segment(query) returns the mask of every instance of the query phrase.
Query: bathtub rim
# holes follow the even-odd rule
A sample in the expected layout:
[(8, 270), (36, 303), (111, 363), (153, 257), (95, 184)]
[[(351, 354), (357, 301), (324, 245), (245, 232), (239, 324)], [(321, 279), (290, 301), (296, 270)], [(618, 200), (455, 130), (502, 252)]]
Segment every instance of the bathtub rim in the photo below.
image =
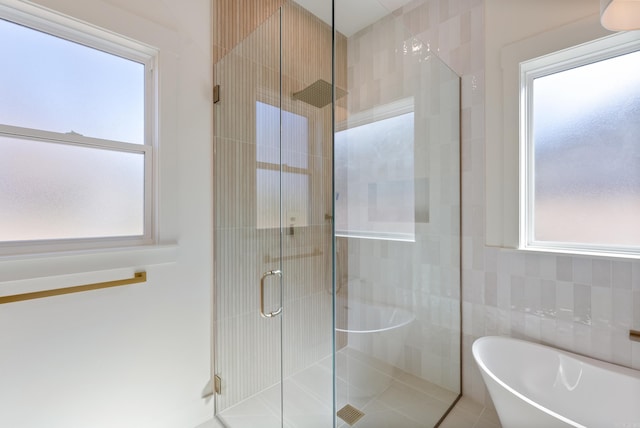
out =
[(575, 421), (557, 413), (550, 409), (534, 401), (507, 384), (499, 378), (487, 367), (478, 354), (480, 351), (479, 349), (483, 342), (498, 341), (519, 342), (537, 348), (544, 348), (573, 357), (577, 357), (581, 360), (587, 358), (573, 353), (549, 346), (537, 343), (505, 336), (485, 336), (475, 340), (472, 346), (472, 353), (475, 361), (483, 373), (487, 374), (493, 381), (519, 399), (539, 410), (575, 428), (587, 428), (587, 427)]

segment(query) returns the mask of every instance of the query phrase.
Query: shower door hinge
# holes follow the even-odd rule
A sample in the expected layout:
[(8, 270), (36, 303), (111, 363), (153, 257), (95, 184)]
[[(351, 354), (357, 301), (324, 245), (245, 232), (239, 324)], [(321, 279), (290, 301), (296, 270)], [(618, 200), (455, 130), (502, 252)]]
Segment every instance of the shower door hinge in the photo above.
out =
[(219, 102), (220, 100), (220, 85), (215, 85), (213, 88), (213, 102), (214, 104)]
[(222, 386), (222, 381), (220, 376), (219, 375), (215, 375), (214, 378), (214, 389), (215, 393), (219, 395), (221, 394)]

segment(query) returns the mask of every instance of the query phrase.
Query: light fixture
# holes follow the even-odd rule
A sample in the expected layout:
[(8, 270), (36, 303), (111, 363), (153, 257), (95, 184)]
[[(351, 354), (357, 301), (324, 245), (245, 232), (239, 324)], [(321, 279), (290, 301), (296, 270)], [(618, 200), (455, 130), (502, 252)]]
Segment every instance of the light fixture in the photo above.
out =
[(609, 30), (615, 31), (640, 30), (640, 0), (600, 0), (601, 10), (600, 16), (602, 26)]

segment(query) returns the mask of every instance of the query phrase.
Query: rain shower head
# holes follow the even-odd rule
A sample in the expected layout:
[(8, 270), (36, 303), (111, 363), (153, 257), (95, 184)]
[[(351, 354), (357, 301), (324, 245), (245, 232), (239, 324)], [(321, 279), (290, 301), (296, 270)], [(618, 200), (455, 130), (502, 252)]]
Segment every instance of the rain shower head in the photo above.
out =
[[(321, 108), (329, 104), (332, 100), (332, 85), (325, 80), (319, 79), (304, 89), (293, 94), (293, 99), (302, 101), (316, 107)], [(341, 98), (348, 93), (344, 90), (336, 87), (336, 99)]]

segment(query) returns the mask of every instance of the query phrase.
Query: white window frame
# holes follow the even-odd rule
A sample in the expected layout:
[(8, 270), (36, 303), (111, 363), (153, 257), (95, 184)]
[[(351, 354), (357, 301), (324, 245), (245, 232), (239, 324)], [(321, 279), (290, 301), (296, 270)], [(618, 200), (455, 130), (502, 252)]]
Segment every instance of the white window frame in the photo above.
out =
[(519, 206), (519, 249), (593, 255), (640, 257), (640, 243), (635, 247), (609, 246), (593, 244), (545, 241), (535, 241), (534, 236), (535, 211), (534, 202), (535, 195), (534, 188), (533, 98), (533, 83), (535, 79), (640, 50), (640, 37), (632, 32), (616, 34), (529, 60), (520, 63), (520, 97), (519, 115), (520, 125)]
[(63, 251), (106, 249), (111, 248), (141, 246), (154, 244), (157, 238), (156, 213), (156, 196), (157, 190), (155, 174), (156, 167), (157, 129), (157, 68), (158, 50), (152, 47), (97, 27), (45, 9), (19, 5), (14, 2), (2, 2), (0, 6), (0, 18), (92, 48), (143, 64), (145, 76), (144, 124), (144, 144), (137, 144), (87, 137), (76, 134), (67, 134), (0, 124), (0, 135), (10, 137), (53, 142), (99, 149), (108, 149), (120, 152), (137, 153), (144, 155), (144, 226), (143, 235), (137, 236), (91, 238), (6, 242), (0, 243), (0, 256), (48, 253)]

